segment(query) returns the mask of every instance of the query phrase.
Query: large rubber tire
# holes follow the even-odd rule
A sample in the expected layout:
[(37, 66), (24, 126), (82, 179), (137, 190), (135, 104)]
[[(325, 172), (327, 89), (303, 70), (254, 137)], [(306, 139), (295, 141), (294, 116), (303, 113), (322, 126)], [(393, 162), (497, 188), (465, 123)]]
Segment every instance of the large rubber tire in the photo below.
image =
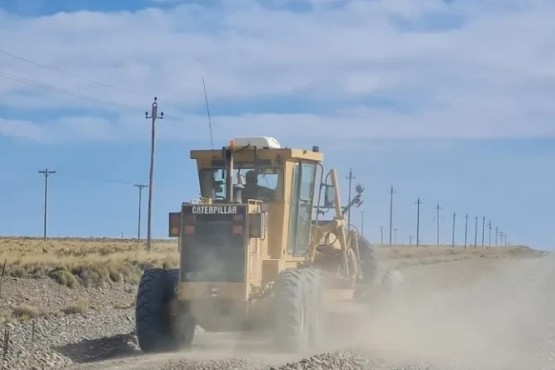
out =
[(369, 285), (373, 284), (377, 276), (378, 270), (378, 263), (373, 246), (371, 244), (366, 238), (360, 236), (358, 241), (361, 263), (362, 280), (365, 285)]
[(136, 330), (139, 346), (143, 352), (151, 353), (155, 352), (170, 351), (176, 349), (177, 343), (171, 329), (171, 322), (169, 312), (169, 305), (175, 294), (175, 287), (178, 281), (178, 270), (166, 270), (158, 268), (153, 268), (145, 270), (141, 279), (138, 290), (136, 304)]
[(305, 291), (305, 276), (301, 270), (287, 269), (280, 273), (276, 282), (274, 293), (275, 325), (274, 329), (275, 333), (276, 344), (279, 350), (289, 352), (304, 352), (308, 347), (310, 336), (308, 313), (309, 315), (307, 295)]
[(309, 345), (311, 349), (318, 348), (322, 341), (323, 332), (322, 327), (323, 314), (322, 311), (323, 305), (322, 301), (323, 295), (323, 274), (319, 269), (313, 268), (309, 268), (302, 270), (305, 277), (305, 291), (307, 292), (309, 319)]

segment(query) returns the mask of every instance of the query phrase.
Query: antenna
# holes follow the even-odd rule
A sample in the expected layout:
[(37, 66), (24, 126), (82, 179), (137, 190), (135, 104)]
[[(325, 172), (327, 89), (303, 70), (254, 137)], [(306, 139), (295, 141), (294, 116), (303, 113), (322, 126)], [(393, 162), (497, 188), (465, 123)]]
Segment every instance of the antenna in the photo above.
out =
[(206, 87), (204, 79), (204, 76), (202, 79), (204, 90), (205, 101), (207, 113), (208, 120), (210, 133), (211, 142), (211, 146), (213, 150), (214, 148), (213, 136), (212, 131), (211, 118), (209, 108), (207, 96)]

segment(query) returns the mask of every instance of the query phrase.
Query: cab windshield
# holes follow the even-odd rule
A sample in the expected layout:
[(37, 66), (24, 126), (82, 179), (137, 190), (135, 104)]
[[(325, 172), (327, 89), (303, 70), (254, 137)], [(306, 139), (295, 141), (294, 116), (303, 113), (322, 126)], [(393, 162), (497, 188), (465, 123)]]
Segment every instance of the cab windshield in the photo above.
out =
[[(245, 202), (249, 199), (253, 199), (270, 202), (278, 200), (282, 198), (282, 172), (280, 168), (264, 167), (243, 167), (240, 163), (236, 163), (233, 172), (233, 182), (235, 191), (240, 189), (242, 194), (242, 201)], [(200, 170), (200, 182), (201, 196), (204, 198), (210, 198), (217, 202), (222, 202), (227, 199), (226, 168), (210, 168)]]

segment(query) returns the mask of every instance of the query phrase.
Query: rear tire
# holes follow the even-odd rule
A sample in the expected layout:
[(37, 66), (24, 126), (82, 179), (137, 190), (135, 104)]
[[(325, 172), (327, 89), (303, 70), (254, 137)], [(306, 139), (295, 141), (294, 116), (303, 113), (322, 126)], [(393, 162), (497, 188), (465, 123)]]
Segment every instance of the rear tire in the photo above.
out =
[(170, 314), (170, 303), (175, 297), (175, 290), (178, 280), (178, 270), (166, 270), (158, 268), (153, 268), (144, 271), (138, 289), (136, 305), (136, 330), (139, 346), (143, 352), (147, 353), (174, 350), (177, 346), (177, 342), (172, 332)]
[(369, 285), (373, 284), (377, 276), (378, 270), (378, 262), (376, 257), (374, 248), (368, 240), (360, 235), (358, 242), (361, 262), (361, 270), (364, 284)]
[(310, 335), (309, 315), (307, 295), (305, 289), (305, 277), (301, 270), (287, 269), (280, 273), (275, 285), (275, 328), (276, 344), (280, 350), (291, 352), (305, 351), (307, 349)]
[(366, 238), (359, 236), (358, 242), (360, 257), (360, 271), (362, 275), (362, 278), (357, 285), (354, 292), (353, 298), (358, 301), (362, 301), (366, 300), (371, 289), (376, 279), (378, 271), (378, 264), (374, 248)]

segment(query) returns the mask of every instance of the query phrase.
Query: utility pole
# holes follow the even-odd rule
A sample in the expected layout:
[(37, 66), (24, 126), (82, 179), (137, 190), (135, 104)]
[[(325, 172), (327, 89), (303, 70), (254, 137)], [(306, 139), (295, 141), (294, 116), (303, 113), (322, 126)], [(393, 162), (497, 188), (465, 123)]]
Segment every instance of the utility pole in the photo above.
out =
[(417, 205), (417, 221), (416, 240), (416, 245), (418, 248), (420, 240), (419, 237), (419, 230), (420, 224), (419, 220), (420, 210), (420, 206), (422, 203), (420, 199), (421, 198), (418, 198), (416, 203)]
[[(346, 176), (346, 179), (349, 180), (348, 197), (348, 204), (350, 204), (351, 200), (352, 180), (356, 179), (356, 176), (353, 175), (352, 168), (350, 168), (348, 176)], [(351, 208), (349, 208), (348, 213), (348, 227), (350, 230), (351, 226)]]
[(390, 196), (390, 218), (389, 223), (390, 221), (389, 228), (389, 243), (391, 246), (392, 242), (392, 238), (393, 220), (393, 195), (395, 192), (393, 186), (392, 184), (389, 192)]
[(499, 245), (498, 244), (498, 228), (496, 225), (495, 230), (495, 246)]
[(491, 232), (492, 228), (491, 221), (490, 219), (488, 223), (489, 235), (489, 242), (488, 244), (491, 248)]
[(140, 243), (141, 237), (140, 239), (141, 231), (141, 214), (142, 196), (142, 192), (143, 188), (148, 188), (148, 185), (137, 184), (133, 185), (138, 188), (139, 192), (138, 205), (138, 227), (137, 242)]
[(469, 217), (467, 213), (465, 216), (465, 239), (464, 246), (466, 249), (467, 245), (467, 239), (468, 223), (468, 217)]
[(395, 228), (394, 229), (394, 243), (396, 246), (397, 242), (396, 244), (397, 230), (399, 229)]
[(482, 223), (482, 242), (481, 244), (483, 248), (484, 246), (485, 229), (485, 216), (483, 216)]
[(503, 240), (504, 234), (501, 230), (500, 233), (500, 246), (503, 246), (504, 245)]
[(364, 238), (364, 217), (365, 211), (360, 211), (361, 213), (361, 234)]
[(38, 172), (39, 174), (43, 174), (45, 178), (44, 189), (44, 210), (43, 231), (43, 240), (46, 241), (47, 233), (47, 214), (48, 192), (48, 179), (49, 175), (54, 174), (57, 172), (55, 171), (51, 171), (46, 168), (45, 170), (39, 170)]
[(437, 216), (436, 214), (437, 222), (437, 244), (439, 247), (440, 243), (440, 208), (439, 202), (436, 207)]
[(381, 243), (383, 246), (383, 231), (384, 227), (382, 225), (380, 228), (381, 239)]
[(412, 245), (412, 240), (413, 236), (411, 234), (409, 237), (409, 245)]
[(149, 192), (148, 205), (147, 235), (147, 244), (146, 248), (149, 253), (151, 250), (151, 236), (152, 238), (151, 229), (152, 201), (153, 184), (154, 164), (155, 142), (155, 127), (156, 119), (163, 119), (163, 111), (158, 117), (158, 106), (157, 99), (155, 96), (152, 105), (151, 111), (151, 115), (149, 118), (148, 112), (145, 112), (145, 119), (152, 119), (151, 138), (151, 150), (150, 163), (149, 184), (148, 188)]
[(478, 216), (475, 216), (475, 234), (474, 245), (476, 249), (477, 246), (477, 234), (478, 220)]
[(453, 215), (452, 232), (452, 245), (454, 248), (455, 242), (455, 232), (456, 216), (456, 212), (454, 212)]

